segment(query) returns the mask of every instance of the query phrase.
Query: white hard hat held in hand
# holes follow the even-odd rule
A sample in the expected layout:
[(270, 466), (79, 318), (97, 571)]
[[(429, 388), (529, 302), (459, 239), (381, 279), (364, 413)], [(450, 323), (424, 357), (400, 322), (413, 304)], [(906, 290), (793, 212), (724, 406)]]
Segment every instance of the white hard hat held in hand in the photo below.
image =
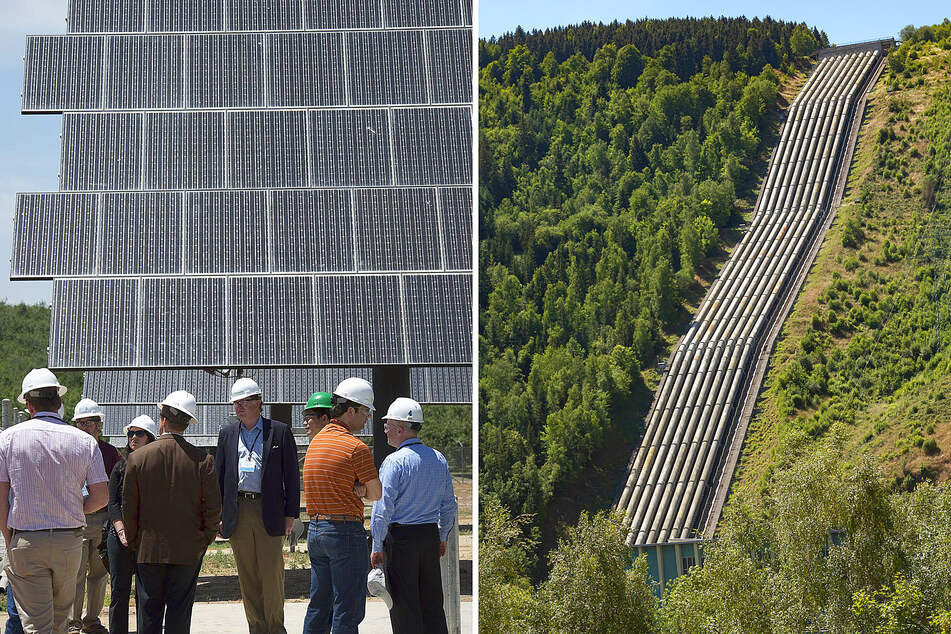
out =
[(98, 417), (99, 419), (104, 421), (104, 412), (101, 406), (91, 399), (89, 398), (82, 398), (77, 404), (74, 410), (74, 415), (72, 419), (74, 422), (81, 419)]
[(196, 401), (194, 396), (190, 393), (184, 390), (172, 391), (163, 401), (157, 403), (157, 407), (167, 406), (175, 409), (188, 415), (191, 423), (197, 423), (196, 412)]
[(22, 404), (26, 404), (26, 397), (28, 393), (45, 388), (56, 388), (59, 396), (63, 396), (67, 392), (67, 388), (59, 383), (55, 375), (47, 368), (32, 369), (24, 378), (22, 384), (22, 390), (17, 400)]
[(353, 377), (342, 380), (333, 391), (334, 396), (366, 406), (373, 412), (375, 409), (373, 404), (374, 398), (372, 386), (364, 379)]
[(255, 395), (261, 395), (262, 391), (258, 384), (251, 378), (240, 378), (232, 385), (231, 392), (231, 396), (230, 400), (232, 403)]

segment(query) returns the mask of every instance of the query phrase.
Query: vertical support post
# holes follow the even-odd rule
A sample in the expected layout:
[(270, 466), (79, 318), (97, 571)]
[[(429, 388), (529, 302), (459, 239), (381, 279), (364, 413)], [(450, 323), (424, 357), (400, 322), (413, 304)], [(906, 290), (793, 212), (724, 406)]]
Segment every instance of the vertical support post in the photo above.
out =
[(461, 634), (460, 590), (459, 571), (459, 539), (458, 522), (456, 522), (448, 536), (446, 555), (440, 558), (440, 568), (442, 584), (444, 607), (449, 634)]
[(0, 410), (2, 410), (2, 429), (6, 429), (11, 425), (12, 421), (12, 408), (10, 399), (2, 399), (2, 403), (0, 403)]
[(683, 575), (685, 571), (683, 570), (682, 551), (681, 546), (678, 542), (674, 544), (675, 553), (675, 557), (677, 565), (677, 575), (678, 577)]
[(657, 555), (659, 584), (660, 596), (663, 597), (666, 584), (666, 579), (663, 560), (663, 546), (660, 545), (655, 546)]
[(372, 384), (374, 392), (374, 403), (376, 410), (373, 417), (373, 452), (375, 464), (378, 470), (384, 458), (395, 450), (387, 444), (386, 436), (383, 430), (383, 418), (390, 403), (398, 397), (405, 397), (410, 396), (409, 366), (372, 366)]
[(290, 427), (292, 426), (292, 419), (291, 404), (270, 404), (270, 418), (285, 423)]

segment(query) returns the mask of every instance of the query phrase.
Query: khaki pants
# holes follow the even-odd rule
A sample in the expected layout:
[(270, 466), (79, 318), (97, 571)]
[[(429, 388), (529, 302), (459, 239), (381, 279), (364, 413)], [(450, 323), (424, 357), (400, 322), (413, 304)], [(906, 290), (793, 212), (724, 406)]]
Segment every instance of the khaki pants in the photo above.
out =
[(230, 540), (236, 563), (243, 602), (251, 634), (287, 634), (283, 623), (284, 581), (283, 536), (269, 536), (263, 524), (261, 500), (239, 497), (236, 526)]
[(83, 529), (68, 530), (14, 532), (8, 552), (8, 574), (24, 630), (28, 634), (66, 634), (69, 614), (74, 600), (76, 575), (82, 559)]
[[(105, 591), (108, 579), (108, 572), (103, 566), (97, 550), (102, 539), (102, 526), (109, 517), (106, 511), (86, 515), (87, 524), (83, 537), (82, 561), (75, 582), (75, 596), (70, 620), (76, 626), (89, 626), (100, 623), (99, 617), (104, 605)], [(84, 599), (88, 596), (85, 615), (83, 616)]]

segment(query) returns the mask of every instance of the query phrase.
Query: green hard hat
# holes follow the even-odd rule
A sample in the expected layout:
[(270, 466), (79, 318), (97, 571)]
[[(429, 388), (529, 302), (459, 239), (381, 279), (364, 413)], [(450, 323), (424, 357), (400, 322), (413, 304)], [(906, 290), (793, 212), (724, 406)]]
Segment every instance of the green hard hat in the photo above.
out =
[(331, 402), (332, 396), (329, 392), (315, 392), (310, 397), (307, 402), (303, 411), (303, 414), (307, 414), (311, 410), (320, 408), (323, 409), (329, 409), (333, 406)]

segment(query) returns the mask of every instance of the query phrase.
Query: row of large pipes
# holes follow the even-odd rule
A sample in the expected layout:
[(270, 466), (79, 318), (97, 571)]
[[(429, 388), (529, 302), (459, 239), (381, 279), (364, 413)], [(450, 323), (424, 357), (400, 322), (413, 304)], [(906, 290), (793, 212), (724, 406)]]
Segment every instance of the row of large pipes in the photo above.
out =
[(856, 103), (881, 57), (880, 51), (866, 51), (822, 59), (793, 102), (772, 159), (748, 231), (721, 270), (673, 354), (648, 416), (642, 441), (631, 460), (628, 477), (616, 508), (624, 513), (629, 545), (646, 545), (697, 537), (712, 489), (719, 480), (722, 451), (743, 399), (745, 383), (756, 357), (760, 341), (768, 329), (805, 253), (820, 232), (834, 193), (838, 164), (846, 146)]

